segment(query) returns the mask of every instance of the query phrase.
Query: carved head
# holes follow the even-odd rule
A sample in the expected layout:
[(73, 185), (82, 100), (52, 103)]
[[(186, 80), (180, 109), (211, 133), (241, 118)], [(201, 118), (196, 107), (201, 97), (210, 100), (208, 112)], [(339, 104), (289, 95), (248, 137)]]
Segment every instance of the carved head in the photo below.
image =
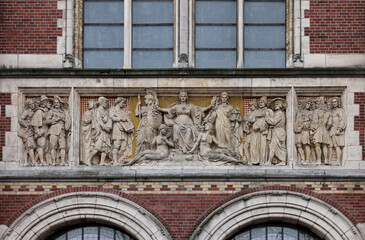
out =
[(163, 135), (165, 135), (166, 134), (168, 130), (168, 126), (164, 124), (162, 124), (158, 127), (158, 131)]
[(342, 107), (340, 105), (340, 101), (338, 97), (335, 97), (331, 99), (331, 105), (333, 109)]
[(124, 107), (126, 105), (127, 101), (127, 99), (123, 97), (119, 97), (115, 100), (114, 105), (115, 106), (117, 106), (119, 103), (121, 107)]
[(97, 103), (93, 100), (89, 100), (88, 103), (88, 109), (90, 110), (94, 108), (95, 108), (96, 104)]
[(182, 102), (188, 102), (188, 92), (185, 90), (180, 90), (179, 95), (180, 104)]
[(260, 98), (258, 103), (259, 107), (259, 108), (263, 108), (267, 106), (267, 98), (268, 97), (264, 96)]
[(249, 109), (252, 111), (256, 110), (258, 108), (258, 104), (256, 99), (252, 99), (249, 104)]
[(155, 97), (151, 94), (146, 94), (144, 98), (145, 98), (145, 104), (148, 105), (152, 105), (155, 101)]
[(41, 107), (45, 107), (49, 109), (52, 107), (52, 100), (45, 95), (43, 95), (40, 97), (40, 101), (39, 103)]
[(60, 97), (56, 95), (55, 97), (54, 95), (53, 106), (53, 107), (57, 109), (61, 108), (61, 101)]
[(227, 92), (223, 92), (221, 95), (221, 102), (223, 103), (227, 103), (229, 99), (229, 96)]
[(25, 108), (27, 109), (34, 110), (35, 108), (35, 104), (33, 99), (28, 99), (27, 101), (26, 99)]
[(205, 132), (210, 133), (208, 134), (213, 135), (214, 133), (214, 128), (213, 124), (212, 124), (208, 122), (204, 125), (204, 128)]
[(287, 106), (285, 100), (281, 98), (276, 98), (272, 100), (269, 105), (270, 108), (276, 111), (278, 110), (282, 110), (286, 108)]
[(107, 108), (108, 106), (108, 99), (107, 99), (104, 97), (99, 97), (98, 100), (98, 105), (104, 107), (102, 108)]

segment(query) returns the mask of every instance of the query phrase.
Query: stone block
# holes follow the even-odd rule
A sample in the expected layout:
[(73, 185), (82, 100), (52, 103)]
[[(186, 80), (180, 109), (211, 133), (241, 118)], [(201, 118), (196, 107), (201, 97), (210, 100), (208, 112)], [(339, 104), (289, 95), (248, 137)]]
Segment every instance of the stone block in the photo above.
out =
[(362, 158), (362, 146), (348, 146), (347, 149), (347, 155), (346, 159), (349, 160), (361, 160)]
[(3, 161), (6, 162), (13, 162), (17, 160), (17, 147), (10, 147), (7, 146), (3, 147)]
[(359, 105), (355, 104), (353, 105), (348, 105), (346, 108), (346, 115), (349, 116), (358, 116), (359, 114)]
[(18, 55), (16, 54), (0, 54), (0, 68), (4, 67), (7, 68), (14, 68), (18, 67)]
[(18, 116), (18, 107), (15, 105), (6, 105), (5, 107), (5, 111), (6, 117), (12, 117), (16, 116), (14, 117)]
[(9, 147), (17, 147), (18, 145), (18, 137), (16, 132), (6, 132), (5, 135), (5, 145)]
[(304, 54), (304, 67), (309, 68), (313, 68), (318, 67), (323, 68), (326, 66), (325, 62), (326, 58), (325, 54)]
[(365, 65), (365, 54), (326, 54), (326, 67), (364, 67)]
[(22, 54), (20, 55), (19, 56), (19, 67), (22, 68), (62, 68), (63, 64), (63, 62), (62, 55), (50, 54)]
[(359, 145), (359, 132), (357, 131), (348, 131), (346, 134), (346, 138), (345, 142), (348, 143), (345, 145), (350, 146), (355, 146)]
[(63, 1), (58, 1), (57, 4), (57, 9), (61, 10), (65, 10), (66, 8), (66, 1), (62, 0)]

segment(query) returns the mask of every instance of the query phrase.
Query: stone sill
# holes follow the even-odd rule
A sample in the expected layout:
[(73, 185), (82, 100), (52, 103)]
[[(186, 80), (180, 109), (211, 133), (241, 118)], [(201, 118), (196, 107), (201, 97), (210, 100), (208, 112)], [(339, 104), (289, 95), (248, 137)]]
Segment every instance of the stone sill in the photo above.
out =
[(234, 78), (251, 77), (255, 78), (262, 77), (351, 77), (365, 77), (365, 68), (318, 68), (304, 69), (289, 68), (285, 69), (0, 69), (0, 78), (19, 77), (67, 77), (71, 78), (90, 77), (101, 77), (124, 78), (134, 78), (138, 77), (142, 78), (147, 77), (196, 77), (200, 78), (207, 77), (215, 77)]
[(201, 169), (192, 170), (180, 169), (158, 170), (121, 169), (119, 168), (111, 169), (107, 167), (94, 167), (92, 170), (85, 167), (81, 169), (53, 170), (30, 170), (24, 171), (8, 170), (0, 172), (0, 182), (24, 182), (28, 181), (45, 182), (49, 181), (64, 182), (91, 182), (130, 181), (136, 182), (163, 181), (179, 181), (183, 182), (196, 181), (206, 182), (207, 181), (223, 181), (227, 182), (234, 181), (251, 181), (255, 182), (272, 181), (289, 181), (293, 182), (314, 181), (345, 181), (358, 182), (365, 181), (365, 170), (285, 170), (273, 169), (267, 170), (233, 169), (215, 169), (211, 170)]

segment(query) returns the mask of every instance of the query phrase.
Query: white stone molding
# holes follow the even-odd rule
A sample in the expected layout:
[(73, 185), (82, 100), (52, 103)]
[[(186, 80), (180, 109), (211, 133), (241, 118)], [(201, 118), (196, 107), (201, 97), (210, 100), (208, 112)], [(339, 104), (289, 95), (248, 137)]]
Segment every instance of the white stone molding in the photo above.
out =
[(97, 223), (101, 224), (112, 225), (117, 228), (123, 229), (137, 239), (142, 240), (168, 240), (172, 239), (167, 230), (154, 216), (142, 207), (131, 201), (113, 194), (97, 192), (78, 192), (57, 196), (44, 201), (30, 208), (14, 221), (0, 238), (1, 240), (10, 239), (28, 239), (26, 240), (44, 239), (48, 236), (64, 228), (83, 222)]
[(210, 214), (196, 229), (189, 240), (207, 240), (226, 239), (241, 230), (252, 225), (268, 222), (282, 222), (302, 226), (316, 234), (323, 239), (332, 240), (345, 240), (349, 239), (354, 240), (362, 240), (360, 232), (356, 227), (346, 216), (329, 204), (312, 196), (294, 192), (273, 190), (274, 191), (265, 191), (252, 193), (236, 198), (221, 206)]

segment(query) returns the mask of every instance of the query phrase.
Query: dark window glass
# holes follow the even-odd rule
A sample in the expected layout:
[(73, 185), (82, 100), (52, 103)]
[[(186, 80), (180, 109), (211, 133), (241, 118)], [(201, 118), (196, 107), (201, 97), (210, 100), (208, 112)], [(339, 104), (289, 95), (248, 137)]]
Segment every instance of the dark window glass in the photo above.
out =
[(173, 63), (173, 0), (133, 0), (132, 21), (133, 26), (132, 41), (132, 68), (171, 68)]
[(124, 2), (121, 0), (84, 0), (84, 43), (83, 41), (84, 53), (83, 58), (84, 68), (123, 68), (124, 61)]
[(285, 0), (244, 0), (244, 60), (245, 68), (285, 68), (285, 64), (286, 28), (285, 30), (286, 22), (286, 11)]
[(235, 0), (196, 0), (195, 4), (196, 4), (195, 10), (196, 14), (195, 19), (195, 56), (196, 62), (195, 64), (197, 68), (236, 68), (236, 41), (237, 23), (236, 25), (237, 17), (237, 4)]

